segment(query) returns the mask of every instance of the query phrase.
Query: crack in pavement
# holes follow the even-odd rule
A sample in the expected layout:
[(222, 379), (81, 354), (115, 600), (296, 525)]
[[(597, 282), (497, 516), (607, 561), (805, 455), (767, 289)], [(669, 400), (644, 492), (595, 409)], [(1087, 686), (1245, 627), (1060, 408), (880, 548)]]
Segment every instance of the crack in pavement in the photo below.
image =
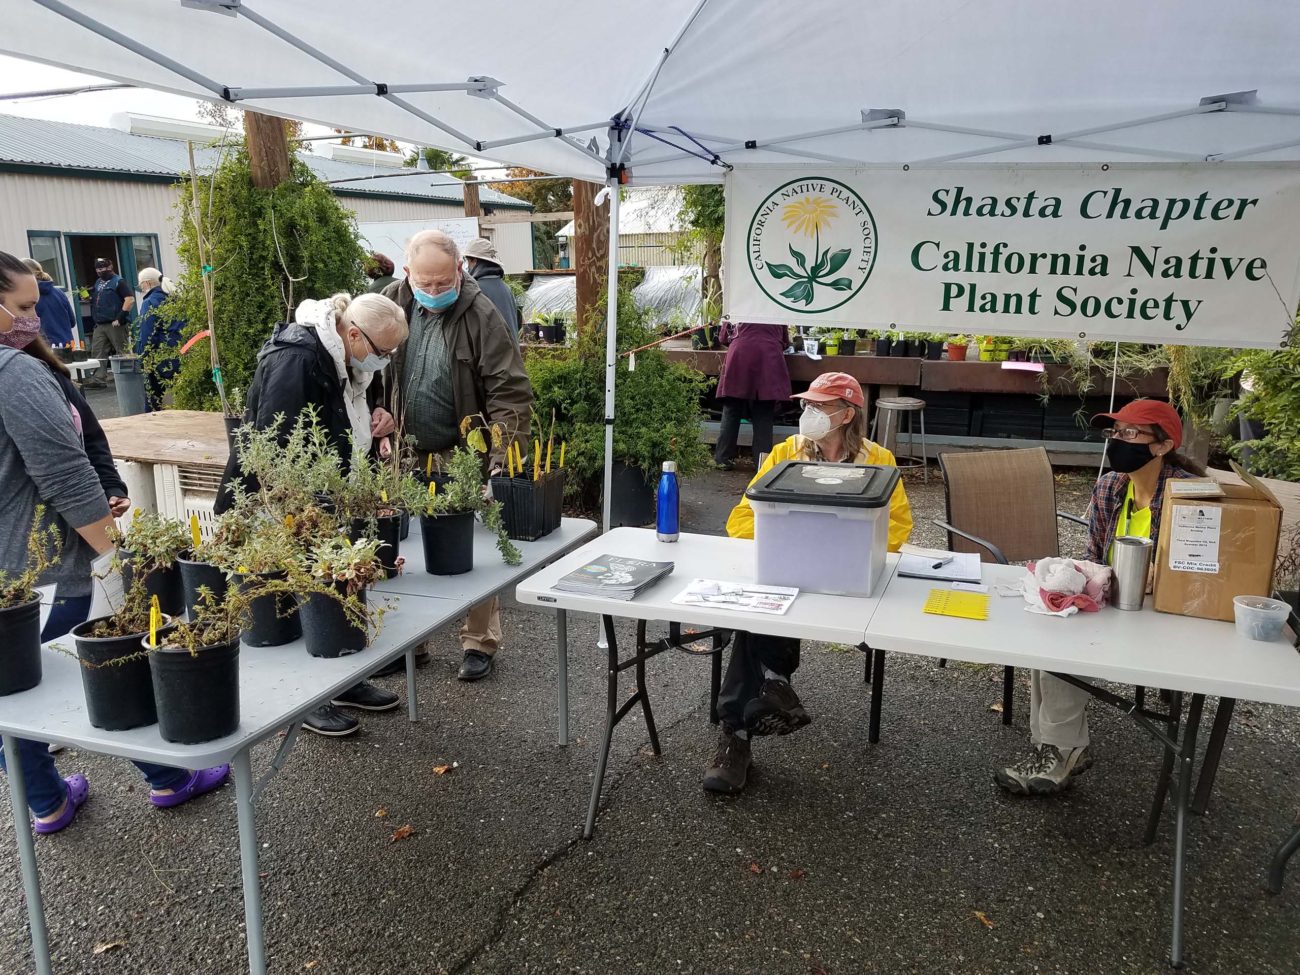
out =
[[(567, 841), (535, 863), (524, 881), (518, 886), (505, 904), (496, 911), (497, 915), (490, 931), (475, 945), (470, 948), (464, 957), (445, 970), (448, 975), (463, 975), (483, 954), (501, 939), (511, 915), (528, 895), (542, 875), (553, 865), (563, 860), (577, 846), (585, 841), (580, 830), (578, 835)], [(635, 769), (642, 750), (648, 742), (648, 735), (637, 746), (631, 758), (626, 761), (616, 776), (613, 769), (607, 770), (603, 792), (604, 797), (597, 814), (607, 809), (622, 784)], [(662, 729), (671, 732), (691, 719), (697, 719), (701, 709), (707, 713), (707, 701), (686, 713)]]

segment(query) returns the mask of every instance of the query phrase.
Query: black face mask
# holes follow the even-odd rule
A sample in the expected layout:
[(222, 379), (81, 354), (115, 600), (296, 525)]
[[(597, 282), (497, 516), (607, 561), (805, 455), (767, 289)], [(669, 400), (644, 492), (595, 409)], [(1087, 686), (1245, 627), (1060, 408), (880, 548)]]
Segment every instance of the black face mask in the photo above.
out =
[(1151, 443), (1136, 443), (1113, 439), (1109, 443), (1107, 452), (1108, 464), (1112, 470), (1123, 473), (1131, 473), (1141, 468), (1153, 460), (1155, 456), (1151, 451)]
[(113, 277), (113, 272), (111, 268), (102, 268), (97, 270), (97, 276), (102, 279), (107, 279)]

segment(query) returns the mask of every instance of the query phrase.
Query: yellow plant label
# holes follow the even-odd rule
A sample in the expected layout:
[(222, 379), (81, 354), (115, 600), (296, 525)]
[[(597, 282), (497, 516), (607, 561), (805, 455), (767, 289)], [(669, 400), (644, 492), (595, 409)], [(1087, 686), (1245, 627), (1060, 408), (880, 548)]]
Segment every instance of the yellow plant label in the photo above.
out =
[(197, 550), (201, 543), (201, 533), (199, 520), (197, 514), (191, 514), (190, 519), (190, 529), (193, 546)]
[(158, 597), (156, 595), (151, 597), (150, 608), (150, 646), (156, 648), (158, 644), (157, 636), (158, 630), (161, 625), (161, 615)]

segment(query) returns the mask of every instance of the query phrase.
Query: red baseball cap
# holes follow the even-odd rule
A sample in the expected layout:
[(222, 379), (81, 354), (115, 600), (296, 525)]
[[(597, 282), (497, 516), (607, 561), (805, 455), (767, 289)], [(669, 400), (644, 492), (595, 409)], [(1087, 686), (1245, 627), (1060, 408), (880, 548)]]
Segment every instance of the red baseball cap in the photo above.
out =
[(1139, 426), (1149, 426), (1158, 425), (1168, 438), (1173, 441), (1175, 451), (1181, 445), (1183, 438), (1182, 420), (1174, 407), (1165, 401), (1146, 399), (1139, 399), (1131, 402), (1116, 412), (1100, 414), (1093, 418), (1092, 423), (1093, 427), (1109, 427), (1114, 421)]
[(807, 392), (792, 397), (817, 402), (828, 402), (836, 400), (843, 400), (863, 409), (865, 405), (865, 398), (859, 382), (853, 376), (839, 372), (821, 374), (812, 383)]

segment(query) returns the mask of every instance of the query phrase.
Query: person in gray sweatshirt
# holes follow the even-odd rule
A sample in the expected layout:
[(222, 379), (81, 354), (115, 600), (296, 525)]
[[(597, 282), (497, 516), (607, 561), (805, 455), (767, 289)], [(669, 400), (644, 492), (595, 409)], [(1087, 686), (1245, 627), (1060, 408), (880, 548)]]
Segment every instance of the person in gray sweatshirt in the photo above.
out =
[[(19, 573), (26, 567), (28, 540), (38, 505), (44, 505), (47, 520), (61, 535), (60, 561), (39, 581), (41, 585), (56, 585), (54, 603), (41, 635), (47, 641), (62, 636), (88, 616), (91, 600), (91, 565), (95, 558), (114, 549), (106, 531), (113, 525), (109, 505), (98, 476), (85, 451), (81, 437), (82, 419), (44, 363), (22, 351), (40, 334), (40, 321), (34, 310), (39, 294), (34, 275), (13, 255), (0, 251), (0, 485), (0, 571)], [(62, 779), (45, 744), (20, 739), (16, 742), (37, 833), (54, 833), (69, 825), (88, 796), (88, 781), (79, 773)], [(228, 775), (228, 765), (196, 772), (136, 762), (151, 785), (150, 802), (159, 807), (172, 807), (220, 785)]]

